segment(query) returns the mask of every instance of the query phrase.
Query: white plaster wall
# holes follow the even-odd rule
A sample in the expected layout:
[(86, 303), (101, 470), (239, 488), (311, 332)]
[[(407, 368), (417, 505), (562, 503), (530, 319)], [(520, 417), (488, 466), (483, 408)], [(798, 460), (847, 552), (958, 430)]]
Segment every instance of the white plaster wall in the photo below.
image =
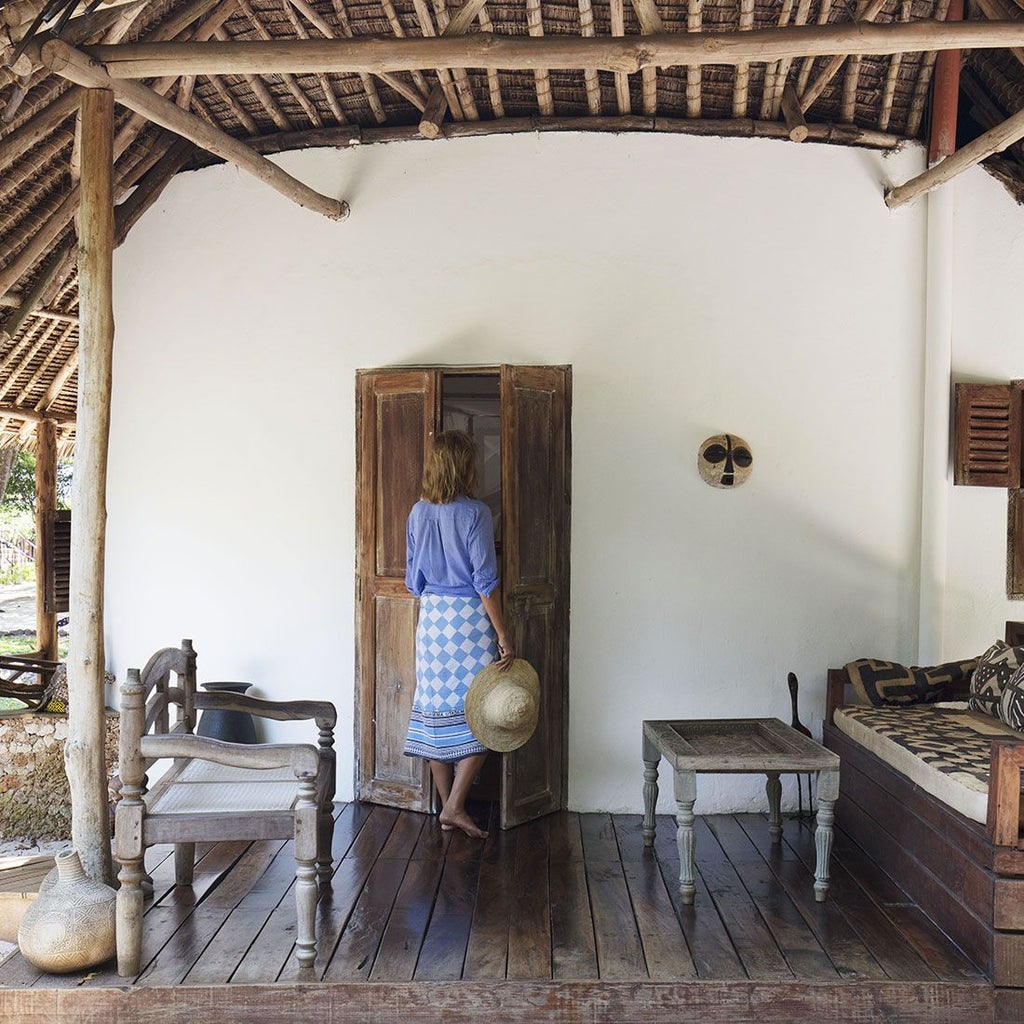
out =
[[(1002, 382), (1024, 378), (1024, 334), (1022, 330), (1021, 282), (1024, 278), (1024, 216), (1021, 209), (997, 180), (980, 167), (956, 179), (955, 264), (956, 293), (952, 357), (952, 381)], [(1003, 636), (1005, 619), (1024, 620), (1024, 601), (1006, 599), (1007, 495), (1006, 489), (952, 485), (951, 472), (948, 487), (948, 566), (944, 648), (947, 657), (969, 657)]]
[[(180, 176), (132, 233), (115, 265), (116, 353), (109, 489), (107, 643), (113, 670), (139, 664), (157, 646), (193, 637), (203, 679), (250, 678), (270, 697), (322, 696), (339, 706), (340, 797), (351, 797), (354, 583), (354, 375), (356, 368), (408, 363), (568, 363), (573, 365), (572, 588), (570, 662), (570, 800), (574, 809), (640, 810), (640, 723), (643, 718), (776, 715), (790, 719), (786, 672), (800, 676), (802, 719), (820, 733), (825, 670), (854, 656), (911, 657), (916, 645), (924, 230), (920, 208), (891, 213), (881, 201), (882, 182), (908, 179), (922, 167), (917, 149), (895, 155), (763, 141), (643, 136), (543, 135), (287, 154), (281, 164), (320, 190), (350, 199), (353, 216), (340, 225), (303, 211), (225, 166)], [(756, 457), (752, 479), (735, 493), (710, 489), (696, 475), (696, 449), (704, 437), (725, 430), (747, 438)], [(698, 811), (762, 805), (763, 782), (729, 777), (701, 780)], [(661, 807), (673, 806), (666, 778)]]

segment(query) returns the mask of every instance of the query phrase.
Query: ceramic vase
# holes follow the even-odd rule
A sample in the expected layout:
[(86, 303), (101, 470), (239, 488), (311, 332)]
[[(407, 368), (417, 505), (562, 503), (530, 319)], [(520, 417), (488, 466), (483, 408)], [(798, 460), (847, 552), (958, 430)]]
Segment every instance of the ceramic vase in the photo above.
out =
[(77, 852), (72, 850), (59, 853), (56, 859), (58, 877), (56, 881), (42, 892), (23, 915), (18, 932), (18, 945), (24, 957), (36, 967), (49, 973), (66, 973), (81, 970), (100, 964), (113, 957), (115, 950), (115, 914), (116, 890), (91, 879), (84, 872)]
[[(255, 724), (251, 715), (246, 712), (208, 709), (201, 712), (196, 733), (200, 736), (231, 742), (253, 744), (257, 742)], [(244, 694), (253, 684), (245, 682), (209, 682), (201, 684), (207, 691)]]

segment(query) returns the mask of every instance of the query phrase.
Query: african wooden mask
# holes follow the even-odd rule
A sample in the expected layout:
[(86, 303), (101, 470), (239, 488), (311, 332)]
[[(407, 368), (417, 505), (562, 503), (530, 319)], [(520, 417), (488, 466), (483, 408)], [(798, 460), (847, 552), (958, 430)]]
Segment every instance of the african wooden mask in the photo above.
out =
[(706, 483), (717, 488), (730, 488), (738, 486), (746, 481), (752, 470), (752, 453), (746, 441), (736, 435), (724, 434), (710, 437), (703, 442), (699, 449), (697, 461), (699, 473)]

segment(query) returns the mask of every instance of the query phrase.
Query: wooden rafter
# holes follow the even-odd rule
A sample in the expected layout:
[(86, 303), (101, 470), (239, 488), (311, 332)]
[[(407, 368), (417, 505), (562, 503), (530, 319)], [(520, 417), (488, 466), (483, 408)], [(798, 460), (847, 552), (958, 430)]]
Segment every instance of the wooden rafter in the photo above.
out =
[[(403, 39), (407, 34), (391, 0), (380, 0), (382, 8), (395, 36)], [(422, 95), (427, 96), (431, 95), (431, 90), (421, 72), (417, 70), (411, 72), (412, 79)]]
[[(805, 55), (801, 62), (796, 84), (796, 90), (801, 96), (806, 91), (816, 57)], [(833, 0), (820, 0), (816, 25), (821, 28), (827, 26), (832, 8)]]
[[(895, 54), (891, 56), (878, 117), (878, 128), (884, 131), (888, 129), (893, 107), (900, 69), (903, 58), (903, 54)], [(901, 22), (909, 22), (911, 11), (911, 0), (902, 0), (899, 18)]]
[[(601, 90), (598, 72), (596, 69), (584, 69), (583, 73), (589, 113), (594, 116), (599, 116), (602, 112)], [(591, 0), (578, 0), (581, 28), (581, 38), (593, 38), (595, 35), (594, 20)]]
[[(747, 116), (749, 89), (749, 61), (739, 61), (735, 66), (733, 98), (733, 116), (737, 118), (743, 118)], [(754, 0), (740, 0), (738, 28), (740, 32), (748, 32), (752, 30), (754, 21)]]
[[(801, 91), (801, 108), (805, 113), (820, 96), (842, 67), (850, 55), (845, 53), (832, 55), (826, 63), (823, 69), (810, 85)], [(873, 22), (885, 4), (886, 0), (862, 0), (854, 17), (854, 24), (869, 23)]]
[[(466, 69), (453, 69), (453, 77), (466, 120), (479, 120), (479, 116), (470, 82)], [(440, 35), (444, 36), (449, 34), (447, 30), (450, 20), (444, 0), (433, 0), (437, 26)]]
[[(328, 75), (321, 72), (314, 72), (321, 92), (337, 123), (345, 124), (348, 120), (342, 110), (336, 93)], [(285, 0), (284, 5), (285, 12), (293, 26), (297, 38), (309, 38), (309, 34), (298, 16), (297, 11), (301, 10), (300, 5)]]
[[(370, 109), (376, 121), (382, 124), (387, 120), (387, 116), (371, 76), (369, 72), (359, 72), (359, 77)], [(350, 39), (354, 34), (350, 24), (345, 6), (344, 0), (331, 0), (337, 22), (343, 36)], [(331, 69), (315, 69), (325, 71)]]
[(275, 40), (269, 43), (238, 40), (224, 43), (147, 42), (89, 47), (87, 53), (105, 64), (112, 81), (146, 78), (167, 74), (291, 74), (314, 70), (373, 74), (429, 68), (494, 68), (512, 70), (544, 70), (552, 68), (593, 68), (633, 75), (645, 67), (688, 65), (730, 65), (833, 54), (837, 49), (849, 54), (886, 55), (898, 52), (936, 52), (948, 49), (1000, 49), (1024, 44), (1024, 20), (1011, 22), (968, 21), (959, 23), (926, 20), (903, 24), (840, 24), (824, 26), (796, 26), (739, 33), (664, 34), (650, 37), (502, 36), (479, 33), (470, 36), (396, 39), (373, 37), (338, 40)]
[(209, 125), (138, 83), (112, 81), (101, 66), (89, 61), (86, 56), (58, 40), (51, 40), (43, 45), (40, 56), (43, 63), (53, 71), (89, 88), (111, 88), (118, 102), (164, 128), (227, 160), (263, 181), (291, 200), (334, 219), (342, 219), (348, 215), (348, 205), (342, 201), (322, 195), (256, 153), (243, 143)]
[[(454, 120), (461, 120), (465, 117), (452, 74), (446, 67), (440, 67), (435, 69), (439, 86), (442, 90), (449, 110)], [(424, 0), (413, 0), (413, 5), (423, 38), (433, 38), (437, 36), (437, 32), (432, 15), (429, 8)], [(437, 109), (439, 102), (434, 95), (435, 90), (431, 90), (431, 94), (427, 104)]]
[[(493, 117), (499, 119), (505, 116), (504, 106), (500, 82), (497, 69), (485, 69), (488, 81), (489, 96)], [(493, 33), (494, 28), (485, 6), (482, 6), (478, 15), (481, 32)]]
[[(424, 109), (420, 122), (420, 133), (425, 137), (436, 138), (441, 132), (441, 124), (448, 106), (447, 96), (440, 82), (430, 93), (427, 105)], [(483, 12), (486, 0), (468, 0), (453, 19), (449, 20), (442, 30), (442, 36), (453, 36), (465, 34), (475, 18)], [(469, 118), (475, 120), (479, 118), (474, 104), (473, 111), (476, 116)]]
[[(906, 133), (909, 137), (916, 137), (919, 131), (929, 91), (936, 56), (936, 52), (930, 48), (922, 54), (917, 80), (912, 97), (909, 111), (907, 116)], [(944, 20), (947, 14), (950, 0), (939, 0), (935, 14), (936, 19)]]
[[(776, 61), (766, 67), (765, 71), (760, 112), (762, 120), (774, 116), (777, 92), (781, 93), (789, 67), (789, 63), (785, 62), (785, 69), (782, 61)], [(790, 22), (793, 16), (794, 0), (783, 0), (778, 21), (778, 28), (785, 28)]]
[[(548, 69), (535, 69), (534, 74), (539, 113), (543, 116), (554, 116), (554, 111), (553, 99)], [(541, 0), (526, 0), (526, 6), (528, 29), (530, 36), (534, 38), (542, 38), (544, 33), (541, 4)], [(613, 11), (617, 2), (620, 8), (622, 0), (612, 0)]]
[[(614, 77), (615, 89), (619, 115), (628, 115), (631, 111), (631, 99), (628, 72), (616, 69)], [(610, 0), (610, 14), (611, 34), (615, 39), (625, 38), (625, 21), (623, 0)]]
[[(640, 25), (642, 35), (653, 35), (663, 33), (665, 28), (656, 4), (655, 0), (630, 0)], [(641, 73), (642, 83), (642, 97), (645, 114), (655, 114), (657, 110), (657, 68), (644, 68)]]
[[(687, 118), (697, 118), (701, 117), (702, 101), (702, 66), (692, 62), (687, 65), (686, 92)], [(703, 0), (688, 0), (687, 19), (687, 33), (694, 35), (702, 32)]]

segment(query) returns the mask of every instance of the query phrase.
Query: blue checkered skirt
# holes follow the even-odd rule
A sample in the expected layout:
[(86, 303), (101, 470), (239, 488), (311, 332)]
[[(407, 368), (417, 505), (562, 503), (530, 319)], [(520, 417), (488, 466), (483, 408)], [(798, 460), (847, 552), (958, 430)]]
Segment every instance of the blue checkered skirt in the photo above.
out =
[(420, 611), (416, 637), (416, 666), (417, 684), (404, 752), (408, 756), (447, 762), (453, 762), (487, 750), (470, 731), (465, 718), (465, 698), (471, 681), (478, 672), (497, 658), (496, 637), (480, 598), (424, 594), (420, 600)]

